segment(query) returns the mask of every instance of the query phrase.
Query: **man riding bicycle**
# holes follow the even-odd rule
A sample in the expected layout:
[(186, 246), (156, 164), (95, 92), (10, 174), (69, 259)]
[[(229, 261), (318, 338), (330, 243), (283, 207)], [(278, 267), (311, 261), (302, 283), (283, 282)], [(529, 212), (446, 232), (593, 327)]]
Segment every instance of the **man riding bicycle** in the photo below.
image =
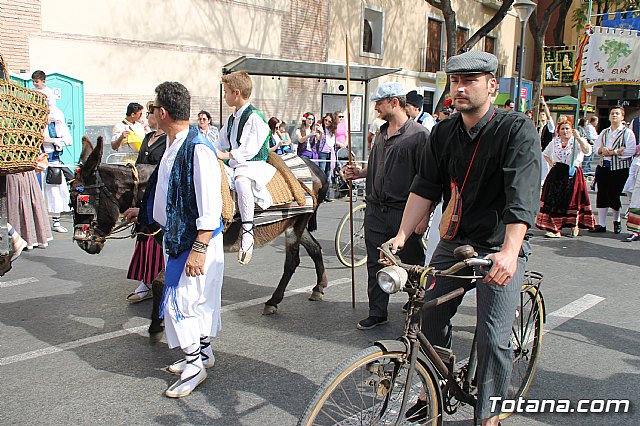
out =
[[(439, 269), (445, 269), (457, 262), (452, 251), (462, 244), (471, 244), (481, 255), (485, 255), (494, 262), (484, 281), (477, 283), (478, 403), (475, 416), (482, 421), (482, 425), (497, 425), (499, 412), (492, 412), (489, 398), (495, 396), (506, 397), (512, 367), (511, 328), (516, 310), (527, 258), (530, 252), (526, 234), (529, 227), (534, 224), (539, 205), (540, 141), (532, 121), (519, 112), (495, 108), (491, 103), (491, 97), (496, 91), (497, 58), (492, 54), (474, 51), (451, 57), (444, 68), (450, 79), (451, 95), (457, 112), (435, 126), (412, 185), (398, 234), (388, 242), (393, 251), (402, 248), (420, 220), (431, 211), (432, 204), (442, 199), (444, 212), (440, 227), (441, 239), (430, 264)], [(429, 341), (438, 346), (451, 347), (451, 320), (462, 300), (461, 296), (434, 309), (427, 310), (422, 319), (422, 329)], [(431, 300), (460, 286), (460, 279), (438, 278), (432, 290), (427, 293), (427, 300)]]

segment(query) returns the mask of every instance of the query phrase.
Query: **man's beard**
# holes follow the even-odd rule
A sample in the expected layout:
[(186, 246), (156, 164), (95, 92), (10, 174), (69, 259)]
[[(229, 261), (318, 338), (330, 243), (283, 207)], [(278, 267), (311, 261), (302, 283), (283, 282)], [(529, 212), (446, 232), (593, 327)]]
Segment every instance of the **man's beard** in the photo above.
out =
[(478, 111), (480, 108), (480, 106), (475, 104), (469, 103), (461, 105), (459, 105), (454, 102), (455, 107), (457, 112), (468, 112), (472, 113)]
[(394, 114), (393, 112), (389, 112), (384, 114), (380, 117), (384, 120), (388, 122), (392, 120), (394, 116)]

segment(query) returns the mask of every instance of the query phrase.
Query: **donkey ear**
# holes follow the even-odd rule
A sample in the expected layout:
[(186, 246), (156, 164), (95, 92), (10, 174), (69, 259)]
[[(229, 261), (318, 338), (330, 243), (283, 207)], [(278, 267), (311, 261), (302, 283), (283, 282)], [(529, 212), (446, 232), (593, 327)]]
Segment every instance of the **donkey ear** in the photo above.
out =
[(101, 161), (103, 152), (103, 137), (99, 135), (96, 146), (86, 160), (81, 169), (81, 176), (85, 179), (93, 174), (99, 165)]
[(86, 135), (85, 134), (82, 138), (82, 149), (79, 161), (81, 164), (85, 164), (89, 156), (94, 149), (94, 146)]

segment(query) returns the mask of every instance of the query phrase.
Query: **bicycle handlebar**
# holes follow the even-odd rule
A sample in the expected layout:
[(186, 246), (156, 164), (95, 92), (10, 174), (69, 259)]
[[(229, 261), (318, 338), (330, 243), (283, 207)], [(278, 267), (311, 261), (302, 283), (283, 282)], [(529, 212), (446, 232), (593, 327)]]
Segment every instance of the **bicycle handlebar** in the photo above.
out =
[[(449, 268), (444, 270), (438, 270), (431, 268), (431, 274), (439, 276), (451, 276), (456, 277), (455, 273), (466, 267), (491, 267), (493, 263), (489, 258), (469, 257), (453, 265)], [(397, 259), (395, 255), (390, 252), (391, 245), (386, 245), (379, 248), (387, 259), (394, 265), (402, 268), (411, 273), (416, 273), (418, 276), (430, 269), (430, 267), (406, 264)], [(480, 278), (478, 277), (467, 277), (457, 276), (461, 278)], [(470, 252), (477, 256), (474, 250)]]

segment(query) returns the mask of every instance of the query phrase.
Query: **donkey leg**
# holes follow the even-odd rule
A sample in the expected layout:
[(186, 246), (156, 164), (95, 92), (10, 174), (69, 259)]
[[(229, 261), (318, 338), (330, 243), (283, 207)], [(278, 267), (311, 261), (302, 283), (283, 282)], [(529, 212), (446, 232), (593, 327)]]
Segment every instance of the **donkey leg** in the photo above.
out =
[(269, 300), (265, 304), (263, 311), (263, 315), (269, 315), (277, 313), (277, 306), (283, 299), (286, 288), (293, 274), (300, 263), (299, 251), (300, 239), (293, 227), (285, 229), (285, 251), (286, 255), (283, 274), (276, 289)]
[(160, 308), (162, 301), (164, 286), (164, 268), (153, 281), (152, 284), (152, 297), (153, 304), (151, 316), (151, 323), (148, 330), (152, 341), (158, 341), (164, 328), (162, 325), (162, 320), (160, 317)]
[(319, 243), (307, 229), (305, 229), (302, 234), (300, 242), (306, 250), (313, 261), (315, 266), (317, 278), (317, 284), (312, 290), (309, 300), (314, 301), (323, 301), (324, 291), (328, 284), (328, 280), (323, 261), (321, 246)]

